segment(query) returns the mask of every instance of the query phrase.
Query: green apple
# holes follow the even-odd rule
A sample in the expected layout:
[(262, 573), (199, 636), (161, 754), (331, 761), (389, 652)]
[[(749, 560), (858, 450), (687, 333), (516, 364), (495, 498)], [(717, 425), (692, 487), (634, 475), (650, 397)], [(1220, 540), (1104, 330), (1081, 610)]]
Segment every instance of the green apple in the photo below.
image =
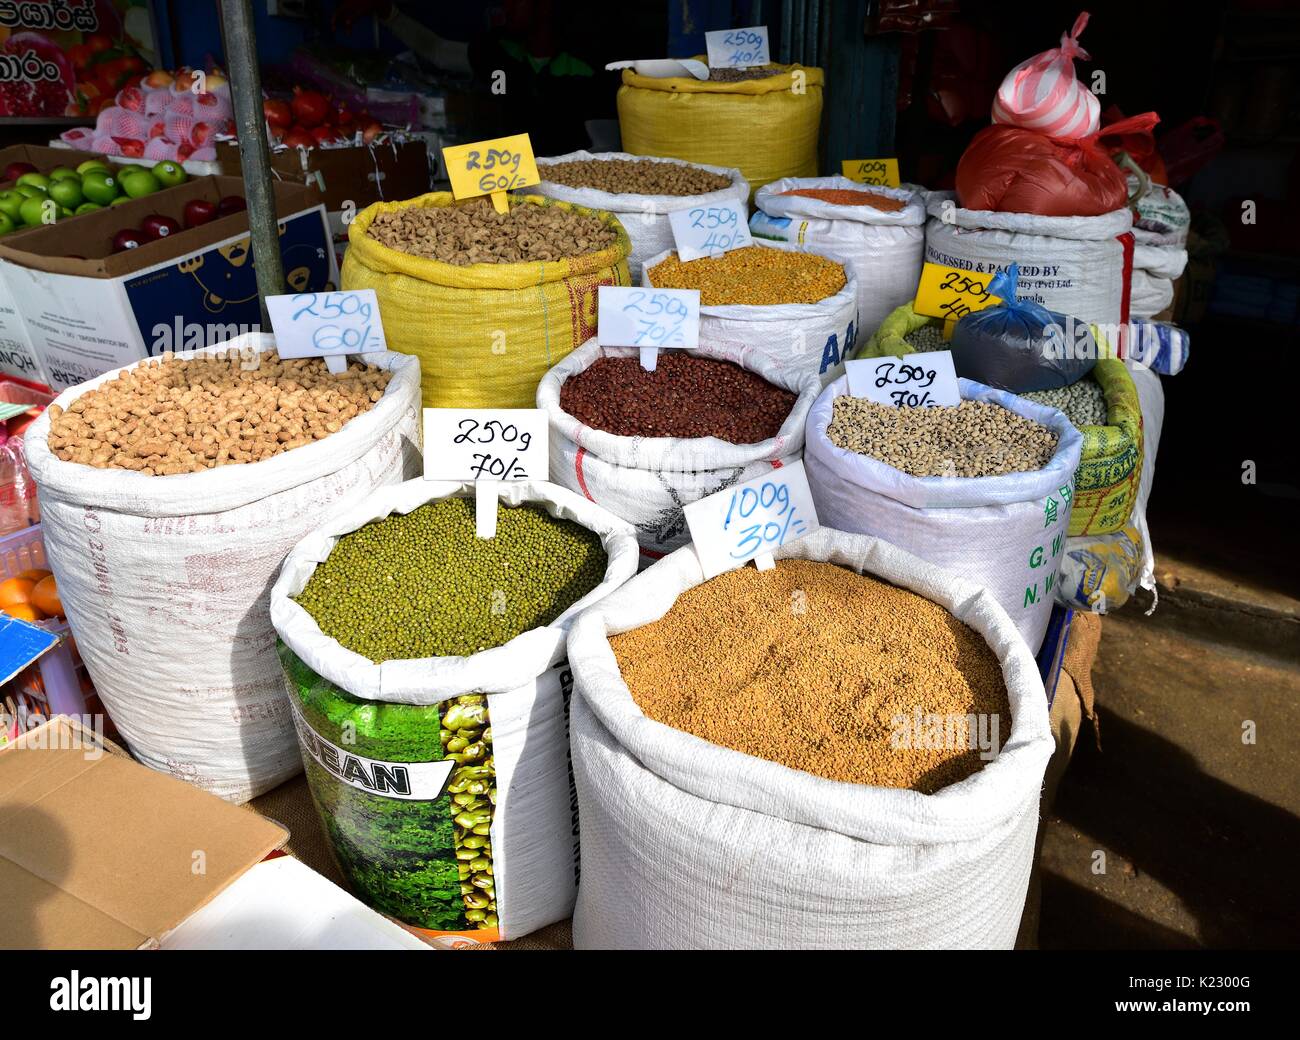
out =
[(45, 218), (46, 213), (50, 212), (52, 216), (57, 216), (57, 205), (52, 203), (48, 198), (27, 198), (20, 207), (20, 215), (24, 223), (30, 227), (35, 227), (47, 222)]
[(49, 189), (49, 197), (60, 205), (70, 209), (74, 209), (85, 201), (80, 179), (74, 174), (72, 180), (62, 179), (53, 180)]
[(14, 189), (25, 198), (47, 198), (46, 191), (34, 185), (26, 184), (16, 185)]
[(79, 164), (76, 168), (76, 174), (83, 175), (92, 170), (99, 170), (108, 173), (112, 172), (111, 168), (107, 162), (101, 159), (90, 159)]
[(21, 175), (16, 182), (17, 185), (30, 185), (47, 191), (51, 181), (47, 175), (35, 172), (31, 172)]
[(75, 208), (74, 214), (78, 215), (89, 212), (92, 212), (104, 208), (100, 205), (92, 202), (84, 202)]
[(93, 169), (83, 174), (81, 180), (81, 185), (84, 197), (89, 201), (102, 205), (106, 205), (112, 202), (114, 198), (118, 197), (119, 189), (118, 181), (109, 173), (102, 170)]
[(20, 220), (19, 210), (26, 197), (13, 190), (0, 191), (0, 213), (2, 213), (12, 221)]
[(140, 172), (120, 176), (119, 180), (125, 193), (132, 198), (139, 198), (160, 191), (163, 185), (152, 172), (141, 169)]
[(134, 200), (130, 196), (122, 195), (113, 199), (109, 204), (110, 208), (128, 203)]
[(51, 181), (66, 180), (74, 180), (79, 182), (80, 178), (79, 174), (72, 170), (66, 167), (58, 167), (48, 173)]
[(6, 214), (0, 211), (0, 236), (5, 235), (11, 232), (15, 229), (15, 222)]
[(152, 172), (156, 179), (165, 187), (173, 187), (183, 183), (188, 180), (188, 175), (180, 164), (171, 160), (164, 160), (155, 164), (152, 168)]

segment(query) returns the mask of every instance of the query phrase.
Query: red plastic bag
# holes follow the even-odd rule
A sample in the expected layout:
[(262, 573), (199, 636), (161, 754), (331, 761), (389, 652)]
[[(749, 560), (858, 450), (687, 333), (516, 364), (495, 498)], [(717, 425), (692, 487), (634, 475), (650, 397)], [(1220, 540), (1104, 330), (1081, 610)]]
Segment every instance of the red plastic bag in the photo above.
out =
[[(1097, 216), (1126, 206), (1128, 191), (1125, 173), (1098, 143), (1097, 135), (1074, 139), (1053, 138), (1035, 131), (1004, 125), (992, 125), (977, 133), (958, 164), (955, 184), (960, 206), (968, 209), (1026, 213), (1047, 216)], [(1156, 113), (1147, 113), (1106, 127), (1107, 134), (1140, 132), (1158, 123)]]

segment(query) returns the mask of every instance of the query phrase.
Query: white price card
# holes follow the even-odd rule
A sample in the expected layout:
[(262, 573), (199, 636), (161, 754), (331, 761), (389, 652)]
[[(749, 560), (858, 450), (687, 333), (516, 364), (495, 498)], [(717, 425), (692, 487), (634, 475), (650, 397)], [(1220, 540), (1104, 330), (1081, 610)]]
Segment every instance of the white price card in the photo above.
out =
[(753, 240), (749, 230), (747, 208), (744, 204), (734, 200), (713, 205), (701, 206), (670, 212), (669, 219), (680, 261), (687, 262), (704, 257), (714, 257), (730, 250), (751, 245)]
[(498, 482), (549, 479), (548, 424), (545, 411), (538, 409), (451, 409), (425, 408), (423, 412), (424, 480), (474, 481), (476, 490), (476, 524), (478, 537), (489, 538), (495, 535)]
[(274, 295), (265, 298), (279, 355), (284, 358), (324, 357), (330, 372), (346, 372), (346, 358), (342, 355), (384, 352), (387, 348), (376, 292), (372, 289)]
[(639, 288), (600, 286), (598, 290), (598, 341), (601, 346), (639, 347), (642, 367), (649, 371), (656, 370), (658, 348), (695, 349), (699, 344), (699, 318), (700, 290)]
[(752, 27), (709, 32), (705, 33), (708, 63), (711, 68), (744, 68), (767, 65), (771, 61), (767, 26)]
[(696, 552), (706, 579), (742, 566), (752, 559), (761, 571), (774, 566), (772, 553), (785, 544), (811, 534), (819, 525), (802, 460), (686, 505), (684, 511)]
[(889, 356), (845, 362), (845, 367), (850, 395), (886, 405), (909, 407), (955, 406), (962, 402), (951, 351), (934, 351), (910, 354), (900, 357)]

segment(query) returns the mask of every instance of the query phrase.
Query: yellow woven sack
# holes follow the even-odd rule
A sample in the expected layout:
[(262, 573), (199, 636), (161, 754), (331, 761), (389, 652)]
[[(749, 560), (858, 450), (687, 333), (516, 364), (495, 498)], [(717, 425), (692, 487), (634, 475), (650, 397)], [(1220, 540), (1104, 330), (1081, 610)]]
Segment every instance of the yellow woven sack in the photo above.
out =
[(1107, 426), (1084, 426), (1081, 430), (1084, 442), (1069, 525), (1069, 536), (1106, 534), (1120, 530), (1128, 523), (1136, 497), (1143, 459), (1143, 427), (1138, 395), (1131, 375), (1120, 359), (1104, 358), (1096, 362), (1091, 374), (1102, 387), (1107, 407)]
[(695, 163), (739, 168), (751, 186), (751, 201), (758, 188), (782, 178), (815, 176), (818, 171), (818, 143), (824, 75), (821, 69), (790, 65), (781, 73), (767, 78), (734, 82), (699, 81), (691, 77), (653, 78), (625, 68), (617, 98), (623, 151), (639, 155), (676, 158)]
[(598, 286), (631, 284), (627, 264), (631, 242), (614, 215), (536, 196), (511, 196), (511, 204), (556, 206), (599, 217), (617, 230), (618, 242), (602, 251), (562, 261), (458, 266), (394, 250), (366, 234), (376, 215), (408, 207), (440, 207), (454, 204), (453, 195), (442, 191), (399, 202), (377, 202), (359, 213), (348, 228), (349, 245), (340, 275), (343, 289), (375, 289), (389, 349), (417, 356), (421, 362), (423, 407), (509, 408), (534, 406), (537, 387), (544, 373), (596, 333)]
[(855, 355), (855, 359), (867, 359), (886, 356), (900, 357), (917, 352), (907, 341), (904, 337), (930, 324), (939, 325), (943, 320), (916, 313), (908, 302), (897, 308), (888, 315), (875, 332)]

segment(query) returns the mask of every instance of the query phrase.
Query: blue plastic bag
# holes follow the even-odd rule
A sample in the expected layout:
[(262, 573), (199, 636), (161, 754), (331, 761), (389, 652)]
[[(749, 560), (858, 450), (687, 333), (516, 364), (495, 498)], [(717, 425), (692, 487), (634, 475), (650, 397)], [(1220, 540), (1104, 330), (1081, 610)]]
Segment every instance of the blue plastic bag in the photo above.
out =
[(1018, 265), (1013, 263), (1004, 271), (995, 273), (988, 290), (1004, 302), (967, 315), (957, 322), (950, 342), (956, 375), (1018, 394), (1061, 387), (1074, 383), (1090, 372), (1099, 356), (1096, 341), (1087, 323), (1049, 310), (1034, 301), (1017, 299)]

